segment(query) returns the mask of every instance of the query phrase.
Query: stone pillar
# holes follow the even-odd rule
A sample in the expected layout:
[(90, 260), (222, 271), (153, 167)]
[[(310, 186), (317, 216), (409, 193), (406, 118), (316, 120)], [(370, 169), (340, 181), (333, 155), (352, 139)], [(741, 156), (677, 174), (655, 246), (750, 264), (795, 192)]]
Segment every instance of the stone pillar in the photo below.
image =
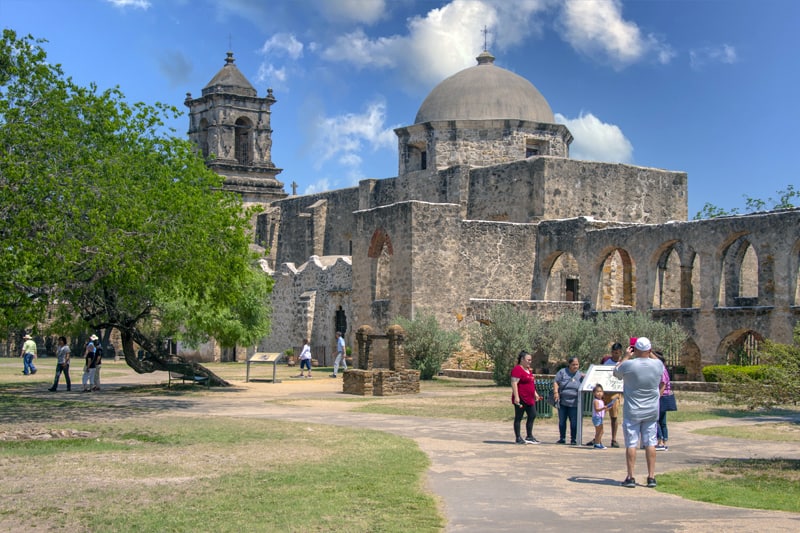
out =
[(680, 307), (686, 309), (693, 307), (693, 298), (692, 271), (692, 267), (681, 266), (680, 271), (681, 276), (680, 285), (681, 286), (680, 293)]
[(401, 326), (397, 325), (392, 325), (387, 330), (389, 358), (389, 366), (390, 370), (395, 371), (404, 370), (406, 367), (406, 363), (403, 345), (405, 332)]
[(373, 363), (371, 351), (372, 337), (372, 328), (367, 325), (363, 325), (357, 330), (356, 335), (358, 346), (358, 364), (357, 368), (363, 370), (371, 370), (373, 367)]

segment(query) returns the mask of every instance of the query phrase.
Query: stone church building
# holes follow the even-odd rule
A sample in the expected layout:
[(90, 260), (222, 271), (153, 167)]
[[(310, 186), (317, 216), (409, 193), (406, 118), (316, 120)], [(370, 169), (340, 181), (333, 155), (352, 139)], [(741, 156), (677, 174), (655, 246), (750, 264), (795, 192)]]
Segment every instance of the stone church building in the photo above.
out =
[(196, 100), (188, 93), (184, 104), (190, 109), (189, 136), (209, 158), (209, 166), (225, 178), (224, 188), (241, 193), (246, 205), (261, 204), (264, 210), (254, 220), (256, 244), (269, 251), (264, 267), (274, 278), (272, 333), (256, 349), (280, 352), (309, 338), (319, 360), (329, 364), (337, 330), (343, 330), (349, 346), (361, 324), (382, 332), (398, 316), (412, 317), (421, 310), (434, 313), (444, 327), (455, 328), (484, 317), (492, 306), (502, 302), (549, 316), (569, 309), (587, 313), (638, 309), (660, 320), (679, 322), (690, 335), (678, 362), (691, 378), (697, 378), (703, 365), (724, 362), (730, 352), (768, 338), (789, 344), (800, 311), (800, 208), (689, 222), (686, 172), (570, 159), (571, 132), (556, 122), (548, 102), (529, 81), (494, 64), (494, 57), (486, 50), (477, 57), (477, 64), (441, 81), (422, 102), (412, 125), (397, 128), (398, 176), (385, 179), (364, 179), (355, 187), (302, 196), (288, 196), (276, 176), (282, 171), (271, 162), (271, 107), (276, 101), (271, 90), (261, 98), (235, 65), (232, 54)]

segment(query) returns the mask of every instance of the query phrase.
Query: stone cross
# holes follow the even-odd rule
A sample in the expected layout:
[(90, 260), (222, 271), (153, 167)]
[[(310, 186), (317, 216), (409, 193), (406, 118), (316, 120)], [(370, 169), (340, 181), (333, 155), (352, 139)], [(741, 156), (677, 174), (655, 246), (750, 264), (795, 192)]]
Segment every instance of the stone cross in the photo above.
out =
[(295, 196), (296, 196), (296, 192), (298, 185), (294, 180), (291, 184), (292, 190), (292, 195)]

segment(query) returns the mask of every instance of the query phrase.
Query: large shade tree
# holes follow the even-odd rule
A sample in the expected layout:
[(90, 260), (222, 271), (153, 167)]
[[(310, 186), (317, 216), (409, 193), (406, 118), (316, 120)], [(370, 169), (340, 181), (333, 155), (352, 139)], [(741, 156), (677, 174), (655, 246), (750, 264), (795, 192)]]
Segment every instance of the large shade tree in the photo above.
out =
[[(0, 47), (0, 272), (0, 328), (5, 331), (43, 321), (70, 332), (115, 328), (120, 332), (125, 359), (138, 373), (169, 368), (160, 340), (169, 337), (200, 343), (213, 335), (224, 347), (253, 343), (268, 333), (271, 279), (263, 272), (249, 246), (248, 214), (237, 197), (221, 190), (221, 178), (209, 170), (188, 141), (176, 137), (164, 128), (165, 119), (177, 115), (177, 109), (163, 105), (128, 104), (118, 88), (102, 91), (95, 86), (81, 87), (65, 76), (60, 66), (48, 63), (41, 41), (5, 29)], [(139, 362), (134, 341), (152, 355)]]

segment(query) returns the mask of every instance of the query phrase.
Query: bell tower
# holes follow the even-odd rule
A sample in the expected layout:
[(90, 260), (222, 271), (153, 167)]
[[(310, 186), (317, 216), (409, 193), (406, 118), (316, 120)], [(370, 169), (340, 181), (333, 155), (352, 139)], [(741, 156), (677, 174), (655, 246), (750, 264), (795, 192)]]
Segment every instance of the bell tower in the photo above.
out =
[(228, 52), (224, 66), (202, 90), (202, 97), (193, 99), (191, 93), (187, 93), (184, 103), (189, 109), (189, 139), (196, 144), (204, 157), (209, 168), (225, 178), (223, 188), (241, 195), (245, 205), (264, 204), (287, 196), (282, 183), (275, 177), (283, 170), (274, 166), (271, 157), (271, 107), (276, 101), (270, 87), (265, 97), (258, 97), (257, 92), (236, 66), (232, 51)]

